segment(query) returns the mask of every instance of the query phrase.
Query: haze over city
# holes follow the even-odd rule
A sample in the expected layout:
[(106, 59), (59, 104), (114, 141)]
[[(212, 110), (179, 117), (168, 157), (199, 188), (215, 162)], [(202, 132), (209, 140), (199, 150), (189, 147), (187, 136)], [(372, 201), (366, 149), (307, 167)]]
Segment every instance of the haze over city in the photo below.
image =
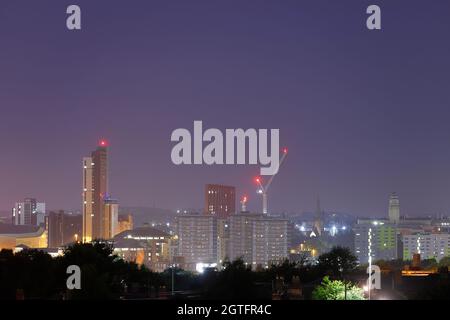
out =
[(448, 17), (450, 5), (447, 1), (434, 1), (425, 8), (417, 1), (384, 4), (383, 27), (390, 32), (371, 33), (361, 26), (368, 1), (323, 1), (272, 3), (231, 1), (221, 3), (206, 1), (135, 1), (127, 7), (105, 2), (77, 1), (84, 9), (84, 29), (75, 34), (57, 26), (64, 23), (65, 16), (60, 14), (68, 4), (45, 0), (24, 5), (9, 1), (0, 3), (0, 103), (2, 110), (0, 118), (0, 209), (9, 210), (18, 200), (31, 196), (45, 201), (50, 209), (81, 209), (81, 159), (94, 149), (100, 138), (110, 143), (110, 189), (123, 206), (153, 206), (170, 209), (202, 207), (205, 183), (216, 183), (236, 186), (238, 195), (248, 194), (250, 211), (261, 211), (261, 203), (253, 177), (259, 173), (259, 166), (174, 166), (170, 158), (170, 133), (177, 128), (192, 129), (193, 120), (202, 120), (206, 128), (280, 128), (280, 145), (289, 147), (289, 154), (271, 188), (269, 204), (271, 212), (313, 212), (318, 194), (325, 209), (347, 212), (360, 216), (386, 216), (388, 195), (394, 191), (399, 194), (402, 214), (416, 216), (449, 212), (450, 204), (449, 92), (450, 52)]

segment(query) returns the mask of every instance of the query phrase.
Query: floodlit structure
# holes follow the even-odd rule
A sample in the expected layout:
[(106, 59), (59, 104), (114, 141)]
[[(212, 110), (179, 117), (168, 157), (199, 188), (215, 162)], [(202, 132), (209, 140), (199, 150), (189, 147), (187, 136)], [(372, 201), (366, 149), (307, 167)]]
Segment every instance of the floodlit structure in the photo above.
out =
[(42, 226), (24, 225), (0, 224), (0, 250), (5, 249), (15, 249), (19, 247), (24, 248), (47, 248), (48, 243), (47, 240), (47, 234)]
[[(116, 204), (105, 202), (108, 197), (108, 144), (105, 140), (101, 140), (96, 150), (92, 152), (90, 157), (83, 158), (83, 211), (83, 225), (82, 242), (89, 242), (96, 239), (110, 239), (114, 234), (111, 228), (117, 228), (117, 215)], [(112, 212), (114, 221), (109, 218)]]

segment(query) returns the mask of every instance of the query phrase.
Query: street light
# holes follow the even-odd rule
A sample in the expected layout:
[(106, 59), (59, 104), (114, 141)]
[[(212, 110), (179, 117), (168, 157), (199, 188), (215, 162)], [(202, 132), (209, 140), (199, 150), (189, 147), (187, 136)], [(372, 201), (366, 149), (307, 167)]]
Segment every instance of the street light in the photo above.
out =
[(368, 288), (368, 300), (372, 299), (371, 298), (371, 291), (372, 277), (371, 279), (372, 273), (372, 252), (371, 248), (372, 242), (372, 230), (373, 229), (369, 228), (368, 235), (368, 255), (369, 269)]

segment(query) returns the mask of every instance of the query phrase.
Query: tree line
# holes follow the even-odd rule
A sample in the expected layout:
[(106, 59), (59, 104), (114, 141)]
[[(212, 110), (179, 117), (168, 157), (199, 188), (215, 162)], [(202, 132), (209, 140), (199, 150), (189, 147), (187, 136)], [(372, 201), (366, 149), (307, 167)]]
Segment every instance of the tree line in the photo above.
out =
[[(330, 251), (319, 256), (315, 263), (311, 263), (304, 259), (294, 263), (286, 260), (259, 271), (253, 271), (241, 258), (233, 261), (226, 260), (220, 270), (207, 269), (201, 274), (192, 273), (178, 268), (168, 269), (161, 273), (154, 272), (143, 265), (125, 261), (113, 253), (113, 248), (110, 244), (98, 241), (91, 243), (79, 243), (73, 244), (64, 249), (64, 254), (55, 258), (44, 252), (36, 249), (25, 249), (14, 254), (12, 250), (0, 250), (0, 299), (125, 299), (132, 298), (143, 299), (162, 298), (165, 294), (167, 298), (230, 299), (271, 299), (277, 283), (281, 283), (281, 297), (288, 298), (287, 289), (296, 281), (307, 288), (308, 283), (313, 290), (306, 298), (319, 299), (364, 299), (360, 287), (348, 280), (350, 275), (357, 273), (364, 274), (358, 267), (356, 258), (348, 248), (335, 247)], [(69, 265), (78, 265), (81, 271), (81, 290), (68, 290), (66, 284), (68, 276), (66, 270)]]

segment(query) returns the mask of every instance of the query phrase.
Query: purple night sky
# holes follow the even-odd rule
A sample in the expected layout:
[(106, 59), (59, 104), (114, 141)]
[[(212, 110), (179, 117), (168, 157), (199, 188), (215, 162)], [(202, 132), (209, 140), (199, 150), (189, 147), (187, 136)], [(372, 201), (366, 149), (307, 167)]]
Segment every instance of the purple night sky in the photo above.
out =
[[(449, 213), (450, 206), (450, 0), (397, 1), (331, 0), (290, 1), (144, 0), (123, 1), (49, 0), (29, 1), (1, 0), (0, 10), (0, 209), (5, 210), (27, 195), (46, 202), (49, 209), (77, 209), (81, 207), (81, 158), (90, 154), (102, 136), (110, 141), (110, 190), (122, 205), (155, 206), (163, 208), (202, 207), (204, 183), (220, 183), (233, 185), (250, 196), (250, 210), (260, 209), (261, 202), (252, 179), (259, 171), (259, 166), (174, 166), (170, 159), (170, 133), (177, 128), (192, 128), (193, 120), (202, 120), (205, 128), (280, 128), (281, 145), (289, 146), (290, 153), (273, 184), (269, 196), (269, 208), (274, 211), (301, 212), (314, 209), (318, 194), (325, 209), (343, 211), (363, 216), (387, 214), (388, 194), (395, 191), (399, 194), (402, 214), (413, 215)], [(382, 10), (382, 31), (370, 31), (365, 28), (366, 9), (369, 4), (378, 4)], [(66, 6), (77, 3), (82, 9), (82, 31), (66, 30)]]

